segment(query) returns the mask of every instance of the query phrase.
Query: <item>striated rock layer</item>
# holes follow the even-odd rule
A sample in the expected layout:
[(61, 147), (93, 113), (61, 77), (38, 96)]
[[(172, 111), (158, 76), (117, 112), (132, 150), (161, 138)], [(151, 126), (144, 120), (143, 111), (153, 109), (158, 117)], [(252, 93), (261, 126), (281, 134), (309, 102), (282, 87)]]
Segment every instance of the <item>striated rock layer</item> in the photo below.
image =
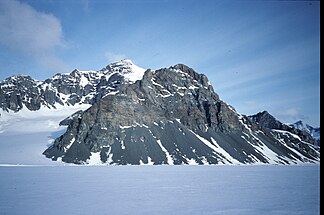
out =
[(290, 131), (283, 130), (278, 127), (270, 127), (263, 123), (256, 117), (247, 117), (236, 112), (234, 108), (219, 99), (205, 75), (196, 73), (193, 69), (181, 64), (154, 71), (148, 69), (141, 79), (131, 83), (121, 84), (115, 94), (107, 94), (85, 111), (76, 113), (60, 123), (68, 126), (67, 131), (54, 142), (43, 154), (49, 158), (69, 163), (82, 164), (115, 164), (120, 165), (135, 164), (274, 164), (318, 163), (320, 159), (319, 147), (314, 146), (307, 138), (301, 137)]

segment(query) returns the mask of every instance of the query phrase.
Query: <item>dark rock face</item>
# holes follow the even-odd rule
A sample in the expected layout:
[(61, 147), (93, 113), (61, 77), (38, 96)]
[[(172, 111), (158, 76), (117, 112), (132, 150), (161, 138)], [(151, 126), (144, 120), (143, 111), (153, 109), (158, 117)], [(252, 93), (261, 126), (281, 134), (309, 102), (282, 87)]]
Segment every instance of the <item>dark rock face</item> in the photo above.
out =
[(8, 109), (16, 111), (20, 110), (24, 104), (31, 110), (35, 110), (40, 107), (40, 98), (39, 96), (40, 92), (37, 86), (37, 81), (33, 80), (30, 76), (14, 76), (7, 79), (3, 82), (1, 82), (0, 87), (0, 107), (5, 110), (9, 110)]
[[(142, 79), (131, 84), (119, 84), (119, 92), (114, 95), (107, 95), (96, 102), (86, 111), (77, 113), (60, 123), (68, 126), (67, 132), (55, 140), (54, 144), (42, 153), (47, 157), (55, 160), (60, 159), (68, 163), (85, 164), (92, 161), (94, 157), (100, 157), (99, 162), (109, 164), (185, 164), (218, 164), (263, 163), (286, 164), (304, 162), (318, 162), (320, 156), (317, 148), (288, 132), (280, 132), (269, 129), (272, 125), (276, 129), (281, 124), (271, 120), (261, 120), (261, 118), (246, 117), (239, 114), (230, 106), (221, 100), (213, 89), (205, 75), (196, 73), (193, 69), (181, 64), (172, 67), (154, 71), (147, 70)], [(262, 122), (267, 123), (265, 127)]]

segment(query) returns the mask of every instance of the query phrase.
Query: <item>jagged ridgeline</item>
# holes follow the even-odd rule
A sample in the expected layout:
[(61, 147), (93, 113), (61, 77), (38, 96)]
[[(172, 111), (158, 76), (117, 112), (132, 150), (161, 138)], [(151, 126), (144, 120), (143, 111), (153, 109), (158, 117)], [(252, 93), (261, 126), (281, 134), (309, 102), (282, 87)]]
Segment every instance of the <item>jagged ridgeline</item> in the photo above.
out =
[(41, 107), (50, 108), (55, 108), (59, 105), (66, 106), (72, 106), (80, 104), (92, 104), (98, 101), (104, 96), (110, 93), (113, 93), (118, 90), (121, 84), (132, 83), (142, 76), (145, 70), (138, 67), (129, 60), (123, 60), (116, 63), (110, 64), (106, 67), (98, 71), (85, 71), (75, 70), (68, 74), (57, 74), (51, 78), (41, 81), (34, 80), (29, 76), (13, 76), (0, 82), (0, 108), (6, 111), (13, 111), (17, 112), (24, 108), (34, 111), (38, 111)]
[[(133, 81), (126, 81), (119, 71), (117, 67), (107, 73), (111, 79), (113, 71), (116, 75), (115, 79), (103, 83), (105, 73), (98, 79), (87, 78), (87, 85), (77, 80), (75, 86), (81, 85), (84, 91), (88, 85), (88, 94), (82, 91), (82, 95), (75, 93), (78, 102), (84, 102), (89, 97), (92, 105), (88, 110), (80, 111), (62, 121), (61, 125), (68, 126), (66, 132), (55, 140), (54, 144), (47, 149), (43, 154), (53, 160), (61, 160), (68, 163), (83, 164), (91, 163), (124, 165), (129, 164), (225, 164), (280, 164), (319, 163), (320, 157), (319, 148), (305, 137), (298, 136), (295, 131), (277, 127), (271, 128), (259, 122), (261, 118), (244, 116), (236, 112), (234, 108), (222, 101), (216, 93), (205, 75), (196, 73), (193, 69), (181, 64), (158, 70), (146, 70), (141, 77)], [(63, 92), (58, 89), (60, 99)], [(99, 89), (110, 89), (103, 92)], [(98, 72), (92, 74), (98, 76)], [(133, 65), (128, 65), (130, 69)], [(5, 108), (13, 109), (9, 106)]]

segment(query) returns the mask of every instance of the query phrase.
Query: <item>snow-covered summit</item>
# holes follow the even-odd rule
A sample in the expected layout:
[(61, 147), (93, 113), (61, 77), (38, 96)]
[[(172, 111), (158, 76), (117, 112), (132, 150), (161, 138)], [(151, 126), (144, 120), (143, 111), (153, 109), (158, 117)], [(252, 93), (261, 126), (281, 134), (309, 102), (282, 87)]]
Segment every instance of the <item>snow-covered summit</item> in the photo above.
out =
[(134, 64), (131, 60), (127, 59), (124, 59), (117, 62), (113, 63), (112, 63), (108, 65), (99, 72), (103, 72), (116, 73), (118, 73), (124, 76), (126, 81), (133, 83), (137, 81), (137, 80), (141, 80), (143, 76), (146, 69), (144, 69)]

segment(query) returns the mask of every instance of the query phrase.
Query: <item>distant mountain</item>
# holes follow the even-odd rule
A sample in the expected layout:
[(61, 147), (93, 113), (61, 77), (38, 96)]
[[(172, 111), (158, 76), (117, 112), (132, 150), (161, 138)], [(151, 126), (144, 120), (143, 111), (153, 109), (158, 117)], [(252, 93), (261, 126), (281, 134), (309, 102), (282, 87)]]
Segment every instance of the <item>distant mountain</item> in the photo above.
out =
[(286, 131), (299, 136), (302, 140), (310, 143), (315, 145), (316, 141), (313, 137), (308, 131), (289, 125), (285, 124), (281, 122), (271, 115), (266, 111), (264, 111), (258, 113), (254, 115), (249, 116), (249, 117), (252, 121), (256, 122), (262, 126), (262, 127), (270, 129), (274, 129)]
[(240, 114), (232, 107), (220, 99), (205, 75), (196, 73), (194, 70), (182, 64), (156, 70), (146, 70), (143, 76), (135, 82), (123, 82), (114, 93), (110, 93), (93, 103), (92, 107), (82, 112), (81, 111), (62, 121), (60, 125), (67, 125), (68, 127), (65, 133), (59, 137), (55, 141), (44, 153), (45, 157), (69, 163), (82, 164), (122, 165), (131, 164), (137, 165), (144, 164), (281, 164), (318, 163), (320, 159), (319, 148), (314, 145), (314, 139), (306, 132), (285, 125), (266, 112), (261, 113), (248, 117)]
[(292, 124), (289, 124), (290, 127), (293, 127), (306, 132), (310, 134), (317, 142), (317, 145), (319, 145), (320, 141), (320, 127), (316, 128), (307, 124), (300, 120)]
[(85, 71), (75, 70), (68, 74), (57, 74), (51, 78), (41, 81), (34, 80), (29, 76), (12, 76), (0, 82), (0, 108), (6, 111), (10, 110), (16, 112), (25, 107), (30, 110), (34, 111), (38, 110), (43, 106), (49, 108), (54, 108), (59, 105), (66, 106), (72, 106), (76, 104), (93, 104), (98, 101), (103, 97), (111, 93), (112, 94), (116, 92), (121, 84), (133, 83), (144, 75), (145, 70), (136, 66), (129, 60), (123, 60), (116, 63), (110, 64), (104, 68), (98, 71)]

